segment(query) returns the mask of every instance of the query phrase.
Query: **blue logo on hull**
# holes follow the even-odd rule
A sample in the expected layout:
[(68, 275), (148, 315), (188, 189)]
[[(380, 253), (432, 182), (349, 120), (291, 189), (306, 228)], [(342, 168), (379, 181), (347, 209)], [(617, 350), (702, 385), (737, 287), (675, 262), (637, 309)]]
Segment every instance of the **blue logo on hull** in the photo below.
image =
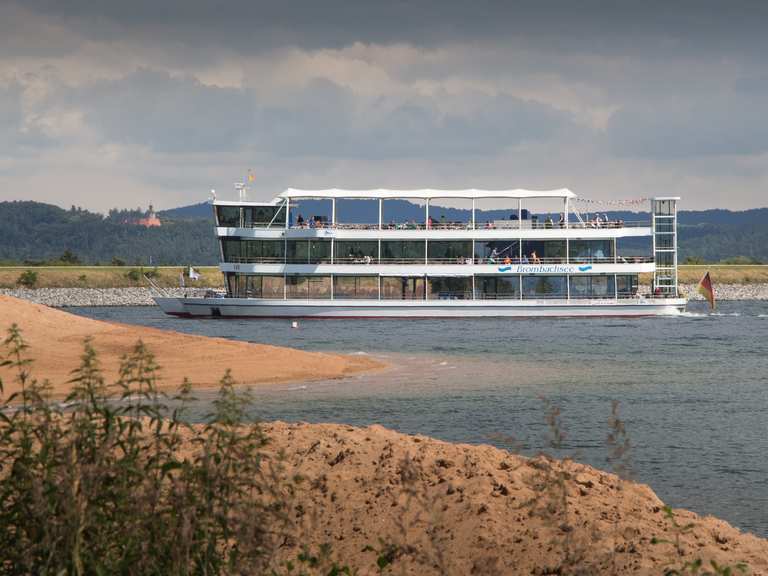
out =
[(588, 271), (592, 269), (592, 265), (587, 265), (583, 266), (579, 266), (578, 269), (580, 272), (584, 272)]
[(510, 266), (500, 266), (498, 269), (499, 272), (505, 272), (510, 270), (513, 268)]

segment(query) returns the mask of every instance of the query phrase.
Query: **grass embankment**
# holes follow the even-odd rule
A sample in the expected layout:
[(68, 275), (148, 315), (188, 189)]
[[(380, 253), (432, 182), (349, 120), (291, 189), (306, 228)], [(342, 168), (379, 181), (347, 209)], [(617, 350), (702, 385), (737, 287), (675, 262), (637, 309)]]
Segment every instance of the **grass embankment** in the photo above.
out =
[[(163, 287), (178, 287), (180, 274), (187, 271), (186, 267), (177, 266), (163, 267), (98, 266), (9, 266), (0, 268), (0, 288), (14, 288), (18, 286), (19, 277), (29, 269), (37, 275), (33, 288), (69, 288), (73, 287), (90, 288), (114, 288), (144, 286), (147, 284), (143, 277), (143, 273), (150, 273), (157, 284)], [(223, 278), (217, 266), (194, 268), (201, 276), (199, 280), (193, 282), (185, 278), (186, 285), (191, 286), (218, 287), (223, 286)]]
[[(697, 284), (708, 270), (713, 282), (720, 284), (755, 284), (768, 283), (768, 265), (743, 265), (706, 264), (702, 265), (680, 265), (678, 268), (679, 284)], [(652, 278), (652, 274), (640, 274), (640, 281), (641, 285), (650, 285)]]
[[(0, 268), (0, 288), (13, 288), (18, 286), (19, 277), (29, 269), (37, 274), (34, 288), (67, 288), (72, 287), (95, 288), (112, 288), (146, 286), (143, 273), (152, 273), (154, 282), (163, 287), (179, 287), (179, 276), (188, 269), (180, 266), (158, 267), (96, 266), (8, 266)], [(715, 283), (730, 284), (747, 284), (768, 283), (768, 265), (680, 265), (679, 270), (679, 283), (684, 284), (696, 284), (706, 271), (710, 271), (712, 279)], [(187, 286), (223, 287), (223, 277), (216, 266), (194, 268), (202, 276), (195, 283), (185, 278)], [(641, 284), (650, 285), (651, 274), (641, 274)]]

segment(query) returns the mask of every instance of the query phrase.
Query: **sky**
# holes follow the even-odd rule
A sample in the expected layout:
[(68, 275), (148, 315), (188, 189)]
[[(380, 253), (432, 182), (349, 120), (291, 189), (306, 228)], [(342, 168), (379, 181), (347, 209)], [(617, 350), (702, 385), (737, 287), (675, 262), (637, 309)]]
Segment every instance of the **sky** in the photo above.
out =
[(582, 197), (600, 200), (630, 199), (658, 195), (682, 196), (681, 209), (765, 207), (768, 197), (768, 2), (690, 0), (630, 2), (613, 1), (363, 0), (204, 1), (200, 0), (0, 0), (0, 200), (34, 200), (98, 210), (149, 205), (162, 209), (205, 201), (214, 188), (220, 198), (234, 197), (233, 183), (253, 174), (250, 199), (267, 201), (286, 188), (569, 188)]

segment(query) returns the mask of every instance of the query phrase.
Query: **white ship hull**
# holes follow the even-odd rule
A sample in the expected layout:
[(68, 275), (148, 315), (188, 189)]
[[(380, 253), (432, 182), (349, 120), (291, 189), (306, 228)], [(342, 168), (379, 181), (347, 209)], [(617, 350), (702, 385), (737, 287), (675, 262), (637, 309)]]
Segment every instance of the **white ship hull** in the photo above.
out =
[(182, 317), (261, 318), (466, 318), (489, 317), (636, 317), (670, 315), (678, 315), (685, 309), (686, 299), (655, 299), (559, 300), (393, 300), (284, 300), (229, 298), (174, 298), (156, 297), (155, 301), (165, 313)]

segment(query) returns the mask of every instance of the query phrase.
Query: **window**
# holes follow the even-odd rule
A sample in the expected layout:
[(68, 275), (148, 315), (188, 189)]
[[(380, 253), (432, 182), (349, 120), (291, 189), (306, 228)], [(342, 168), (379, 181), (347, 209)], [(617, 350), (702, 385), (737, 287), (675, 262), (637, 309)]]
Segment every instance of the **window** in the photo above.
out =
[(674, 249), (674, 235), (668, 234), (660, 234), (655, 237), (656, 249)]
[(523, 276), (523, 298), (529, 299), (548, 298), (566, 298), (566, 276)]
[(614, 298), (614, 277), (611, 275), (587, 275), (583, 276), (570, 276), (570, 297), (575, 299), (582, 298)]
[(381, 253), (382, 263), (402, 261), (410, 262), (417, 261), (423, 262), (425, 258), (425, 241), (381, 241)]
[(334, 299), (378, 299), (379, 295), (379, 280), (377, 276), (334, 276)]
[(671, 200), (656, 200), (655, 203), (655, 215), (674, 215), (675, 201)]
[(571, 240), (569, 243), (570, 257), (570, 261), (575, 263), (586, 262), (590, 262), (613, 261), (613, 240)]
[(465, 264), (467, 260), (472, 258), (472, 241), (428, 241), (428, 258), (430, 263), (452, 263)]
[(281, 263), (283, 261), (284, 247), (284, 242), (281, 240), (257, 240), (234, 238), (222, 238), (222, 247), (225, 262), (261, 262), (261, 261)]
[(286, 295), (288, 299), (328, 299), (331, 295), (331, 276), (312, 276), (290, 275), (286, 277)]
[(617, 292), (619, 297), (631, 297), (636, 295), (638, 291), (638, 275), (616, 275), (616, 282)]
[(337, 263), (357, 264), (378, 263), (378, 241), (351, 241), (337, 240), (334, 245), (334, 258)]
[(286, 247), (286, 263), (308, 263), (309, 257), (309, 244), (308, 240), (288, 240)]
[(675, 263), (675, 256), (674, 252), (657, 252), (655, 256), (655, 262), (658, 267), (674, 267)]
[(655, 220), (655, 233), (674, 233), (674, 226), (675, 222), (673, 218), (659, 218)]
[(513, 276), (477, 276), (475, 279), (475, 297), (478, 299), (515, 299), (520, 297), (520, 278), (517, 274)]
[(243, 214), (244, 226), (249, 227), (285, 227), (285, 206), (282, 204), (278, 206), (249, 206), (243, 208)]
[(545, 263), (560, 263), (565, 261), (566, 249), (566, 241), (523, 241), (523, 254), (529, 261), (533, 261), (537, 259)]
[(236, 206), (217, 206), (216, 209), (218, 224), (218, 226), (227, 227), (240, 227), (241, 223), (241, 219), (240, 208)]
[(241, 255), (241, 243), (239, 238), (222, 238), (221, 242), (223, 254), (223, 258), (225, 262), (239, 262)]
[(309, 263), (313, 264), (322, 263), (330, 263), (331, 259), (331, 240), (313, 240), (315, 239), (309, 241)]
[(471, 277), (430, 277), (428, 280), (428, 290), (427, 299), (472, 299), (472, 281)]
[(284, 293), (284, 280), (282, 276), (270, 276), (237, 274), (227, 274), (227, 286), (229, 290), (229, 295), (233, 297), (248, 298), (270, 298), (283, 299)]
[(425, 293), (425, 279), (422, 277), (381, 277), (381, 298), (391, 300), (410, 300), (415, 299), (420, 300), (424, 299)]
[(520, 244), (518, 240), (504, 239), (505, 240), (479, 241), (475, 241), (475, 258), (482, 263), (495, 264), (507, 258), (515, 261), (519, 258)]
[(282, 263), (284, 255), (284, 240), (263, 240), (241, 239), (240, 246), (240, 255), (244, 262), (255, 262)]
[(303, 263), (307, 264), (330, 263), (330, 252), (331, 240), (326, 240), (310, 239), (308, 240), (288, 240), (287, 245), (286, 261), (289, 263)]

